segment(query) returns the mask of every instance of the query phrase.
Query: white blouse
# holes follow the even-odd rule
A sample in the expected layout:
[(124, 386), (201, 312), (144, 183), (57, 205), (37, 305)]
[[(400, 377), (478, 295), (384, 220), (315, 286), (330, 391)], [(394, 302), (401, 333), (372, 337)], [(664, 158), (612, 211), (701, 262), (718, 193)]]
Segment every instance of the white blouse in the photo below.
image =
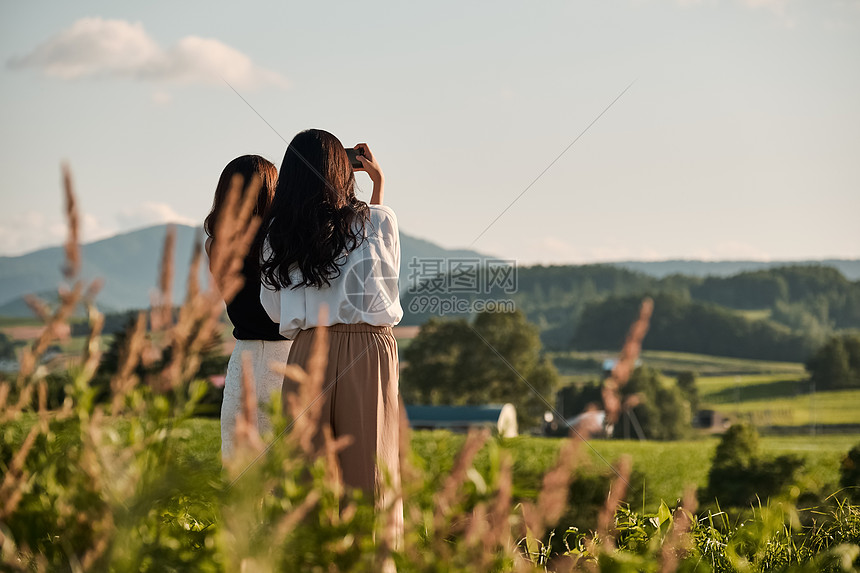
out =
[[(288, 339), (294, 339), (299, 331), (318, 326), (364, 323), (381, 326), (394, 326), (403, 318), (403, 312), (399, 298), (398, 281), (401, 255), (396, 215), (391, 208), (381, 205), (370, 205), (370, 216), (365, 225), (364, 238), (359, 247), (344, 256), (339, 275), (331, 280), (330, 285), (319, 288), (307, 286), (272, 290), (263, 283), (260, 296), (262, 305), (273, 322), (279, 323), (279, 333)], [(289, 272), (292, 283), (301, 282), (301, 271), (295, 267)], [(320, 312), (323, 308), (327, 314), (325, 320), (319, 321)], [(269, 252), (267, 243), (263, 248)]]

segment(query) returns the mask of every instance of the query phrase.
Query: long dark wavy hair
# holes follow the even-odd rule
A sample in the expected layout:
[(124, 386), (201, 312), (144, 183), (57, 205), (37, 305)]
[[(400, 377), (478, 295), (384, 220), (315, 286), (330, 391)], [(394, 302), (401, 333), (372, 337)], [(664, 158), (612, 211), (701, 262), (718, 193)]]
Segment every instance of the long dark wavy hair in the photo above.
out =
[[(278, 174), (275, 165), (259, 155), (243, 155), (229, 162), (222, 172), (216, 188), (212, 207), (204, 222), (204, 232), (211, 238), (215, 239), (215, 227), (231, 187), (233, 176), (237, 174), (242, 176), (244, 181), (243, 194), (247, 192), (256, 174), (260, 177), (262, 184), (259, 190), (256, 205), (253, 214), (265, 219), (274, 201)], [(263, 239), (265, 234), (261, 228), (252, 244), (245, 262), (251, 262), (253, 267), (257, 266)]]
[[(340, 141), (331, 133), (316, 129), (309, 129), (296, 135), (288, 146), (280, 171), (273, 206), (263, 224), (271, 250), (263, 255), (261, 267), (262, 282), (273, 289), (330, 286), (330, 281), (340, 275), (340, 267), (345, 261), (345, 255), (361, 245), (369, 212), (368, 205), (355, 196), (355, 176), (344, 148)], [(296, 267), (301, 273), (301, 281), (291, 281), (289, 274)]]

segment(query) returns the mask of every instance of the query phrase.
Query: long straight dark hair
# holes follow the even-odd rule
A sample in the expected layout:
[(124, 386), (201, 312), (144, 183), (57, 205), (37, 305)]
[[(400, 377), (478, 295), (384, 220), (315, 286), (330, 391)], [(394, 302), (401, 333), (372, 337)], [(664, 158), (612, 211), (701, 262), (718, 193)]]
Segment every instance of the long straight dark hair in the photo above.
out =
[[(255, 175), (259, 176), (262, 184), (259, 190), (256, 204), (253, 214), (265, 219), (274, 201), (278, 173), (275, 165), (259, 155), (245, 155), (236, 158), (228, 163), (223, 170), (217, 184), (211, 210), (204, 222), (204, 230), (208, 237), (215, 239), (215, 226), (222, 210), (231, 187), (233, 175), (241, 175), (244, 181), (242, 193), (247, 193)], [(246, 259), (246, 264), (250, 262), (252, 268), (257, 268), (264, 234), (261, 228), (252, 244)]]
[[(275, 289), (306, 286), (318, 287), (330, 286), (331, 280), (340, 275), (340, 267), (345, 261), (345, 255), (358, 247), (362, 242), (369, 211), (367, 204), (356, 197), (354, 173), (342, 143), (331, 133), (316, 129), (309, 129), (296, 135), (288, 146), (281, 166), (273, 205), (263, 225), (266, 230), (270, 251), (263, 253), (261, 268), (263, 284)], [(295, 268), (302, 272), (299, 281), (290, 280), (290, 271)]]

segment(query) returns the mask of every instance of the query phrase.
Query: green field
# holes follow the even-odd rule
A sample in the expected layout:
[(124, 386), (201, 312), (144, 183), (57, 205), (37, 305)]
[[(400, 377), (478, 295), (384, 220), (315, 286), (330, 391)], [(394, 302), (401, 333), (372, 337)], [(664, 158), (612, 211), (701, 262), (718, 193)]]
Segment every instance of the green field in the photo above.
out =
[[(694, 371), (697, 375), (697, 384), (703, 409), (714, 409), (733, 419), (745, 419), (762, 428), (773, 426), (799, 427), (817, 425), (860, 424), (860, 389), (832, 391), (817, 391), (812, 395), (807, 372), (802, 364), (739, 359), (660, 351), (643, 351), (640, 363), (662, 371), (667, 384), (674, 383), (674, 374), (681, 371)], [(562, 375), (562, 385), (594, 381), (600, 377), (599, 366), (605, 358), (617, 358), (617, 353), (606, 352), (567, 352), (550, 354)]]
[(38, 326), (42, 324), (40, 320), (36, 318), (12, 317), (4, 316), (0, 316), (0, 328), (18, 326)]
[(751, 421), (758, 426), (797, 426), (837, 424), (860, 424), (860, 389), (811, 392), (810, 384), (803, 375), (751, 375), (704, 377), (698, 379), (697, 384), (703, 405), (731, 415), (751, 417)]
[[(647, 442), (612, 440), (592, 440), (581, 449), (587, 455), (582, 462), (583, 466), (602, 473), (609, 471), (606, 463), (614, 464), (624, 454), (632, 457), (634, 471), (639, 472), (644, 480), (644, 501), (646, 510), (655, 511), (662, 499), (672, 503), (682, 496), (687, 486), (703, 487), (707, 481), (707, 475), (719, 438), (712, 437), (704, 439), (672, 442)], [(767, 455), (798, 454), (807, 461), (798, 481), (806, 491), (834, 491), (838, 482), (839, 463), (849, 449), (860, 442), (859, 434), (817, 436), (761, 437), (761, 448)], [(513, 455), (515, 492), (524, 497), (535, 495), (540, 486), (542, 477), (555, 461), (562, 439), (522, 436), (499, 443)], [(415, 462), (433, 475), (448, 475), (465, 436), (444, 431), (417, 431), (413, 433), (412, 444)], [(215, 472), (219, 468), (220, 428), (218, 420), (194, 419), (186, 423), (189, 430), (181, 456), (191, 465)], [(489, 463), (486, 448), (475, 462), (481, 466)]]
[(791, 374), (800, 376), (806, 374), (804, 366), (799, 363), (755, 360), (663, 351), (655, 351), (645, 350), (641, 356), (642, 362), (654, 368), (668, 372), (673, 372), (689, 370), (696, 372), (700, 376), (710, 376), (729, 373), (736, 374)]
[[(704, 488), (718, 439), (714, 438), (672, 442), (647, 442), (612, 440), (594, 440), (588, 444), (589, 463), (596, 469), (606, 468), (606, 462), (614, 464), (622, 454), (631, 456), (634, 469), (642, 473), (644, 480), (646, 510), (655, 510), (661, 500), (672, 502), (682, 496), (687, 486)], [(852, 446), (860, 442), (860, 433), (851, 435), (768, 437), (761, 437), (761, 448), (769, 455), (798, 454), (807, 460), (799, 481), (809, 491), (836, 490), (841, 459)], [(518, 479), (544, 474), (555, 458), (560, 443), (559, 439), (522, 437), (512, 442), (511, 448), (519, 466), (528, 471)], [(424, 439), (418, 434), (415, 439)]]
[[(251, 472), (231, 483), (229, 475), (220, 473), (218, 420), (196, 418), (173, 427), (168, 419), (158, 429), (159, 436), (137, 460), (133, 449), (123, 441), (89, 456), (105, 459), (88, 471), (99, 473), (65, 482), (62, 476), (78, 474), (80, 463), (64, 462), (64, 451), (77, 456), (80, 426), (76, 418), (68, 425), (51, 425), (55, 434), (44, 443), (48, 451), (30, 450), (20, 510), (10, 518), (15, 540), (62, 564), (85, 551), (77, 548), (90, 540), (83, 535), (99, 524), (87, 513), (92, 505), (104, 502), (117, 527), (108, 559), (113, 563), (92, 570), (245, 570), (239, 567), (223, 567), (232, 551), (252, 543), (268, 549), (284, 542), (284, 536), (268, 537), (268, 512), (283, 508), (295, 515), (297, 503), (320, 490), (303, 493), (300, 467), (289, 459), (268, 460), (265, 473)], [(845, 506), (837, 512), (823, 498), (837, 490), (839, 462), (852, 445), (860, 442), (860, 434), (848, 436), (764, 438), (761, 445), (767, 454), (797, 453), (805, 463), (795, 483), (801, 496), (796, 504), (803, 519), (816, 518), (815, 527), (786, 530), (786, 510), (793, 511), (794, 503), (763, 499), (764, 511), (733, 506), (713, 530), (705, 519), (713, 505), (705, 500), (694, 536), (696, 551), (681, 570), (698, 570), (699, 564), (719, 563), (721, 571), (772, 571), (771, 563), (790, 554), (804, 562), (827, 548), (858, 540), (857, 509)], [(617, 536), (620, 552), (606, 551), (599, 563), (639, 563), (638, 567), (610, 568), (619, 571), (656, 571), (669, 514), (659, 502), (674, 506), (686, 488), (704, 486), (717, 438), (694, 441), (666, 442), (595, 441), (583, 447), (581, 464), (593, 468), (576, 474), (557, 534), (574, 525), (590, 537), (604, 502), (611, 473), (606, 466), (625, 454), (633, 458), (632, 489), (624, 496), (634, 512), (645, 511), (651, 515), (631, 517), (623, 503), (617, 516), (619, 529), (637, 536)], [(552, 467), (563, 440), (525, 436), (513, 439), (493, 438), (481, 451), (459, 487), (464, 510), (455, 505), (450, 524), (422, 554), (448, 556), (463, 538), (462, 527), (473, 505), (486, 508), (483, 493), (497, 485), (491, 468), (501, 449), (513, 457), (513, 498), (501, 508), (516, 517), (503, 532), (506, 544), (521, 538), (522, 500), (534, 499), (546, 471)], [(442, 431), (413, 432), (411, 462), (424, 470), (405, 474), (413, 477), (405, 516), (407, 541), (415, 548), (433, 528), (434, 507), (465, 436)], [(321, 504), (289, 531), (297, 535), (284, 554), (317, 556), (321, 548), (346, 547), (354, 552), (372, 550), (372, 515), (367, 510), (360, 521), (337, 521), (339, 490), (333, 490), (325, 507)], [(17, 422), (0, 424), (0, 459), (9, 460), (37, 418), (31, 412)], [(756, 567), (732, 568), (722, 554), (745, 556), (748, 548), (766, 548), (769, 553), (757, 558)], [(107, 419), (106, 434), (125, 434), (130, 417)], [(282, 462), (288, 469), (284, 481), (266, 481), (269, 472), (277, 473)], [(442, 565), (401, 569), (418, 571), (454, 570), (446, 560)], [(62, 501), (78, 520), (69, 520), (54, 510)], [(324, 567), (268, 567), (264, 570), (334, 570)], [(483, 552), (490, 546), (482, 536), (469, 551)], [(113, 476), (134, 486), (104, 486)], [(113, 466), (127, 455), (131, 463), (128, 471)], [(470, 565), (460, 571), (509, 570)], [(819, 561), (795, 571), (822, 571)], [(368, 545), (352, 545), (358, 534), (366, 535)], [(542, 536), (553, 553), (565, 549)], [(343, 553), (325, 554), (328, 566)], [(281, 513), (275, 513), (272, 524), (284, 523)], [(53, 540), (63, 541), (72, 539), (57, 549)], [(213, 554), (216, 543), (227, 547)], [(228, 482), (231, 488), (227, 496), (222, 495)], [(142, 435), (131, 439), (139, 446)], [(49, 570), (68, 570), (62, 565)]]
[[(668, 375), (683, 371), (693, 371), (699, 376), (771, 374), (780, 374), (801, 376), (805, 375), (805, 368), (801, 363), (767, 361), (733, 358), (666, 351), (645, 350), (641, 354), (640, 359), (641, 363), (662, 371)], [(610, 351), (593, 351), (583, 352), (573, 351), (548, 353), (562, 375), (579, 375), (583, 374), (598, 375), (600, 371), (600, 364), (606, 359), (618, 359), (618, 350)]]

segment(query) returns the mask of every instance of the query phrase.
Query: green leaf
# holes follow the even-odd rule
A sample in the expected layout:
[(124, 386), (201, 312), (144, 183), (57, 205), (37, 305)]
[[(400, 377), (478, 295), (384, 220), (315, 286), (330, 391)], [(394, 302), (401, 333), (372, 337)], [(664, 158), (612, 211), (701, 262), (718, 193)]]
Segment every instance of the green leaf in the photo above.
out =
[(668, 506), (665, 502), (661, 500), (661, 503), (658, 512), (657, 516), (661, 525), (667, 521), (671, 519), (672, 516), (671, 511)]

